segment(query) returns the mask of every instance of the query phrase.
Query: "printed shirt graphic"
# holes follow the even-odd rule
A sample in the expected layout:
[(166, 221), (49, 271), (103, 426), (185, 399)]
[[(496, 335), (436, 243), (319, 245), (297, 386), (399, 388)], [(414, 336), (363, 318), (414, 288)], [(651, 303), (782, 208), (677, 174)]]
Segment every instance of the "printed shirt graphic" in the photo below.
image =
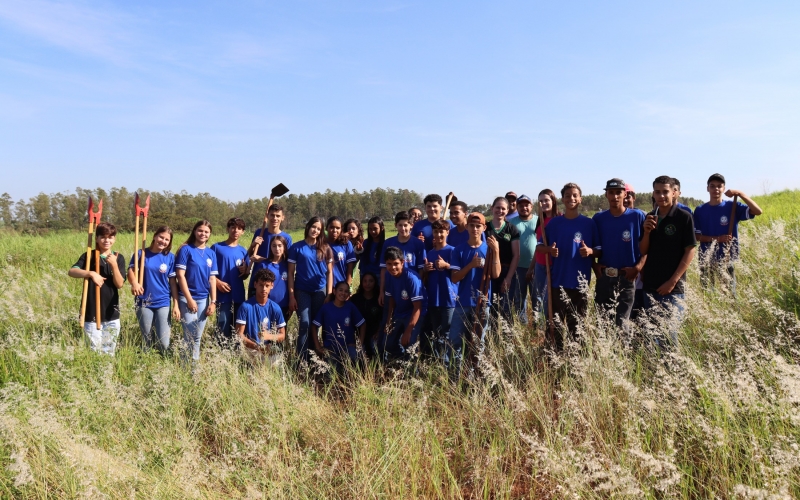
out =
[(545, 231), (550, 247), (554, 242), (559, 251), (559, 256), (551, 259), (551, 272), (552, 286), (574, 289), (579, 289), (579, 276), (582, 275), (588, 283), (591, 279), (593, 257), (582, 258), (579, 251), (582, 240), (588, 247), (600, 249), (600, 242), (596, 226), (593, 220), (582, 215), (572, 219), (568, 219), (564, 216), (555, 217), (547, 224)]
[[(439, 270), (435, 269), (431, 271), (428, 271), (425, 286), (427, 290), (428, 302), (428, 307), (442, 307), (451, 308), (455, 307), (455, 301), (457, 297), (458, 288), (451, 280), (451, 271), (448, 269)], [(447, 263), (452, 263), (452, 254), (454, 249), (451, 245), (446, 245), (440, 250), (433, 249), (427, 252), (427, 258), (429, 263), (436, 265), (439, 255)]]
[(231, 292), (222, 292), (218, 290), (216, 299), (220, 303), (242, 303), (245, 299), (245, 293), (244, 280), (240, 275), (237, 266), (244, 265), (249, 266), (250, 260), (247, 254), (247, 249), (240, 245), (234, 247), (227, 245), (222, 241), (213, 245), (211, 248), (215, 252), (219, 271), (219, 279), (228, 284), (231, 288)]
[(330, 255), (326, 260), (318, 260), (317, 257), (316, 245), (310, 245), (303, 240), (291, 246), (288, 253), (288, 262), (296, 265), (295, 272), (295, 287), (303, 291), (310, 292), (314, 292), (318, 290), (325, 289), (327, 282), (327, 263), (331, 261)]
[[(405, 267), (412, 270), (413, 272), (418, 273), (424, 268), (424, 261), (426, 257), (426, 251), (423, 244), (419, 239), (412, 237), (405, 243), (400, 243), (398, 237), (394, 236), (385, 240), (383, 248), (383, 253), (388, 248), (393, 246), (398, 248), (403, 252), (405, 263)], [(384, 256), (381, 255), (380, 266), (382, 269), (386, 267)]]
[(320, 328), (323, 338), (323, 346), (328, 349), (335, 348), (343, 348), (348, 344), (352, 345), (355, 344), (356, 334), (358, 328), (366, 322), (358, 309), (353, 303), (348, 301), (341, 307), (337, 307), (334, 302), (329, 302), (323, 305), (312, 322)]
[(254, 342), (260, 345), (264, 343), (261, 339), (261, 332), (277, 333), (277, 329), (287, 326), (280, 308), (274, 301), (268, 299), (264, 305), (258, 304), (256, 297), (252, 297), (242, 303), (237, 313), (236, 322), (237, 325), (245, 325), (245, 335)]
[[(209, 296), (210, 286), (209, 277), (218, 275), (218, 268), (215, 252), (208, 247), (201, 249), (187, 244), (182, 246), (178, 251), (175, 261), (175, 268), (185, 270), (185, 276), (191, 297), (195, 300), (202, 300)], [(181, 296), (184, 296), (179, 285), (178, 291)]]
[[(420, 233), (425, 237), (424, 246), (426, 252), (430, 251), (433, 247), (433, 240), (432, 223), (426, 218), (416, 222), (411, 231), (411, 237), (417, 240)], [(456, 227), (452, 222), (448, 220), (451, 232)]]
[(355, 263), (357, 259), (351, 242), (348, 241), (344, 244), (336, 244), (330, 245), (333, 253), (333, 265), (334, 285), (339, 282), (347, 280), (347, 266), (351, 263)]
[(413, 311), (413, 302), (422, 301), (422, 306), (421, 313), (424, 313), (425, 305), (425, 292), (420, 279), (415, 273), (404, 268), (401, 274), (397, 277), (392, 276), (387, 272), (386, 276), (385, 295), (394, 299), (395, 305), (393, 314), (395, 319), (400, 318), (410, 317)]
[(639, 242), (641, 238), (642, 225), (645, 219), (645, 214), (639, 210), (627, 209), (621, 215), (615, 216), (608, 210), (595, 214), (592, 218), (596, 225), (599, 237), (599, 243), (598, 248), (602, 248), (602, 255), (598, 262), (602, 265), (619, 269), (626, 267), (634, 267), (640, 258)]
[[(270, 233), (268, 228), (267, 228), (265, 237), (256, 254), (257, 255), (265, 259), (267, 258), (271, 242), (274, 237), (279, 235), (283, 237), (287, 240), (287, 244), (284, 250), (286, 253), (293, 244), (292, 237), (287, 233), (282, 231), (276, 234)], [(253, 265), (252, 273), (254, 274), (259, 269), (266, 267), (266, 260)], [(257, 237), (261, 235), (261, 228), (259, 228), (254, 232), (253, 241)]]
[[(463, 279), (456, 284), (458, 288), (458, 305), (463, 308), (468, 307), (475, 307), (477, 304), (477, 299), (480, 289), (483, 273), (485, 268), (472, 268)], [(479, 247), (473, 248), (468, 244), (464, 244), (454, 249), (452, 254), (451, 269), (451, 276), (453, 271), (458, 271), (467, 266), (473, 259), (477, 252), (485, 266), (486, 255), (488, 247), (484, 241)], [(491, 303), (491, 282), (490, 280), (488, 291), (488, 303)]]
[[(696, 208), (694, 215), (695, 233), (699, 236), (719, 236), (728, 234), (733, 200), (725, 200), (715, 207), (708, 202)], [(754, 219), (755, 215), (751, 214), (748, 206), (742, 202), (737, 202), (732, 235), (734, 240), (729, 244), (700, 243), (701, 258), (709, 258), (706, 254), (713, 245), (715, 249), (714, 258), (722, 260), (729, 255), (731, 259), (737, 260), (739, 255), (738, 230), (739, 221)]]
[[(171, 252), (166, 255), (159, 252), (154, 253), (148, 249), (145, 249), (145, 263), (143, 284), (144, 294), (140, 297), (136, 297), (136, 307), (156, 308), (167, 307), (170, 305), (170, 293), (169, 278), (175, 277), (175, 257)], [(139, 264), (141, 264), (141, 249), (136, 254)], [(132, 257), (129, 269), (135, 269), (132, 255)]]

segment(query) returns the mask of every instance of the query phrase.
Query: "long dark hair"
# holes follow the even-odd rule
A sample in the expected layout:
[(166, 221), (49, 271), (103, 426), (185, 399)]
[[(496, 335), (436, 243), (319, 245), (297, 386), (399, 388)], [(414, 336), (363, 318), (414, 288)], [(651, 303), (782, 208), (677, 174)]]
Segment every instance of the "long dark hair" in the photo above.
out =
[(153, 234), (153, 237), (151, 241), (151, 246), (158, 235), (162, 233), (168, 233), (170, 237), (170, 242), (168, 246), (161, 252), (164, 255), (168, 255), (171, 251), (173, 239), (173, 230), (168, 226), (159, 226)]
[(304, 239), (309, 237), (309, 230), (315, 223), (319, 223), (321, 229), (319, 234), (315, 241), (316, 251), (318, 261), (325, 261), (331, 252), (330, 247), (326, 241), (324, 231), (325, 227), (323, 218), (316, 216), (310, 218), (305, 227), (304, 232)]
[(268, 254), (267, 258), (268, 262), (273, 262), (274, 256), (271, 246), (272, 246), (272, 242), (276, 240), (282, 243), (284, 247), (284, 251), (281, 257), (279, 262), (283, 262), (287, 260), (288, 250), (288, 241), (284, 237), (280, 235), (276, 235), (271, 239), (269, 246)]
[(378, 224), (380, 228), (380, 234), (379, 232), (378, 242), (374, 242), (371, 237), (365, 238), (364, 249), (364, 255), (369, 263), (371, 259), (373, 245), (377, 245), (377, 260), (380, 261), (380, 257), (382, 253), (385, 240), (385, 228), (383, 220), (380, 216), (374, 216), (368, 220), (367, 228), (373, 224)]
[(350, 224), (354, 224), (357, 228), (358, 232), (356, 238), (350, 241), (355, 246), (359, 245), (364, 243), (363, 229), (360, 221), (354, 218), (350, 218), (345, 221), (343, 228), (343, 232), (346, 232)]
[(365, 276), (369, 276), (373, 278), (375, 285), (372, 292), (373, 297), (377, 297), (379, 294), (378, 278), (374, 273), (367, 271), (361, 274), (358, 288), (355, 294), (363, 298), (364, 294), (363, 281)]
[(206, 226), (209, 228), (209, 232), (212, 232), (212, 227), (211, 223), (207, 220), (204, 219), (197, 222), (192, 229), (192, 230), (186, 242), (181, 246), (188, 245), (195, 247), (197, 243), (196, 244), (195, 232), (199, 227)]
[(558, 205), (557, 198), (554, 192), (550, 189), (542, 189), (537, 196), (537, 203), (538, 201), (538, 197), (542, 195), (546, 195), (551, 198), (552, 204), (552, 208), (549, 214), (543, 213), (541, 218), (537, 218), (537, 221), (535, 229), (538, 229), (543, 222), (543, 218), (549, 218), (556, 217), (562, 214), (558, 211)]
[(345, 227), (340, 217), (336, 216), (332, 216), (327, 219), (325, 230), (327, 235), (328, 228), (331, 224), (338, 221), (341, 227), (341, 231), (339, 237), (333, 242), (336, 244), (347, 244), (348, 238), (345, 232)]

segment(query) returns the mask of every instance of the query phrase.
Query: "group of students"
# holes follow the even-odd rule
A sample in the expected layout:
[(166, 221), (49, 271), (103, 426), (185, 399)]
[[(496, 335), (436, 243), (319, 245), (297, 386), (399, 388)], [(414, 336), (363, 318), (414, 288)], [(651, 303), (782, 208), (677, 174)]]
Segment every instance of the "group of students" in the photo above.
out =
[[(384, 222), (379, 216), (368, 219), (366, 235), (359, 220), (311, 217), (299, 242), (281, 229), (285, 211), (279, 204), (269, 207), (264, 232), (257, 230), (248, 248), (239, 243), (245, 229), (244, 221), (234, 217), (227, 222), (227, 240), (207, 246), (213, 229), (207, 220), (198, 221), (186, 241), (172, 255), (173, 231), (165, 225), (156, 229), (149, 247), (134, 254), (127, 272), (145, 347), (166, 351), (170, 345), (170, 314), (183, 325), (183, 356), (197, 362), (206, 321), (216, 314), (215, 336), (220, 345), (238, 348), (253, 362), (279, 363), (289, 318), (297, 313), (298, 331), (295, 349), (299, 360), (312, 361), (312, 351), (338, 369), (356, 361), (359, 351), (378, 362), (409, 358), (414, 349), (454, 367), (460, 365), (466, 347), (480, 349), (489, 330), (505, 321), (529, 323), (528, 296), (534, 320), (546, 311), (548, 289), (552, 291), (552, 321), (563, 325), (563, 334), (546, 337), (546, 346), (560, 352), (565, 335), (575, 339), (589, 303), (588, 286), (595, 274), (594, 304), (606, 310), (620, 328), (626, 328), (635, 309), (667, 311), (671, 334), (664, 345), (676, 344), (678, 327), (684, 307), (685, 274), (695, 256), (696, 243), (700, 241), (702, 284), (712, 286), (721, 280), (735, 285), (734, 263), (738, 257), (738, 223), (761, 214), (761, 208), (742, 191), (725, 190), (725, 177), (716, 173), (707, 180), (710, 201), (692, 211), (678, 202), (680, 182), (666, 175), (653, 180), (652, 209), (648, 214), (634, 207), (636, 194), (622, 179), (610, 179), (604, 189), (609, 208), (588, 217), (580, 213), (582, 190), (572, 182), (561, 188), (562, 213), (553, 190), (541, 190), (536, 200), (510, 192), (493, 200), (490, 221), (460, 200), (449, 204), (449, 221), (441, 217), (445, 209), (441, 196), (432, 193), (424, 198), (425, 215), (417, 208), (395, 214), (393, 223), (398, 235), (387, 238)], [(108, 222), (96, 227), (96, 246), (101, 266), (84, 271), (86, 254), (69, 271), (71, 277), (92, 280), (100, 289), (101, 317), (98, 323), (93, 308), (87, 308), (84, 329), (91, 348), (114, 355), (119, 328), (119, 291), (126, 281), (124, 256), (112, 250), (117, 229)], [(144, 276), (140, 283), (133, 268), (144, 252)], [(356, 268), (360, 277), (357, 293), (350, 295)], [(722, 195), (742, 199), (735, 208)], [(89, 287), (91, 304), (95, 287)]]

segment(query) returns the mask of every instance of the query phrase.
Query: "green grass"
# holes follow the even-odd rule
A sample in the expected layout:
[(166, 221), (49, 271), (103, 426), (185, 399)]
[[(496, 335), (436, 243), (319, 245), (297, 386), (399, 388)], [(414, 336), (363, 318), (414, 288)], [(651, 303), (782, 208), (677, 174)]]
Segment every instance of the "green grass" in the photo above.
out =
[[(602, 317), (590, 316), (585, 327), (586, 345), (554, 360), (541, 351), (538, 332), (518, 324), (493, 337), (482, 367), (485, 376), (475, 383), (454, 385), (442, 370), (426, 365), (415, 375), (405, 368), (357, 375), (349, 384), (317, 385), (287, 369), (249, 369), (235, 355), (205, 343), (200, 368), (192, 375), (175, 357), (143, 352), (128, 287), (122, 295), (122, 340), (115, 358), (98, 355), (84, 347), (77, 323), (80, 282), (65, 276), (86, 242), (82, 234), (53, 234), (43, 237), (2, 235), (0, 246), (0, 498), (63, 498), (104, 496), (112, 498), (608, 498), (665, 498), (800, 497), (800, 323), (797, 318), (800, 232), (795, 191), (757, 198), (768, 215), (742, 227), (743, 248), (736, 301), (721, 292), (701, 292), (694, 268), (690, 273), (689, 313), (682, 328), (681, 349), (664, 357), (620, 339)], [(129, 258), (132, 235), (122, 234), (116, 246)], [(666, 326), (656, 322), (642, 331), (646, 339)], [(176, 324), (172, 341), (181, 337)]]

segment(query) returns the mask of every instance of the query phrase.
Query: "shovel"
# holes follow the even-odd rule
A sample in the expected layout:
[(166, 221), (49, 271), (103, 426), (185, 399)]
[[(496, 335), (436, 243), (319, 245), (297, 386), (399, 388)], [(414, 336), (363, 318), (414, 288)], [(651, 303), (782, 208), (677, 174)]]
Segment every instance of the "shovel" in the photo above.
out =
[[(85, 270), (90, 271), (94, 231), (101, 218), (103, 203), (102, 198), (99, 202), (98, 209), (95, 213), (93, 199), (89, 196), (88, 205), (88, 234)], [(89, 279), (85, 278), (83, 285), (80, 315), (80, 325), (82, 329), (85, 324), (85, 315), (87, 306)], [(98, 286), (96, 290), (96, 318), (97, 328), (101, 329), (100, 287)], [(96, 262), (95, 270), (99, 273), (99, 262)], [(99, 252), (98, 250), (96, 261), (99, 261)]]

